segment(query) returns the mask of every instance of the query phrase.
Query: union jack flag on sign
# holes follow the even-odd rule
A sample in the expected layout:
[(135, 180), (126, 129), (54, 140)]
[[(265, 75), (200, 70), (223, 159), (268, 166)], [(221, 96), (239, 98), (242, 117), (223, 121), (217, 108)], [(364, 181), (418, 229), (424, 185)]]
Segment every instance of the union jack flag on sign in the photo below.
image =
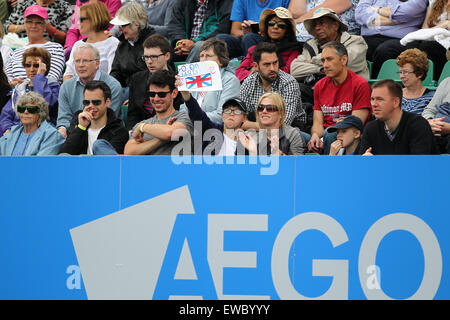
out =
[(212, 74), (208, 73), (207, 74), (195, 76), (196, 77), (186, 77), (186, 85), (188, 89), (195, 89), (205, 87), (212, 86), (212, 80), (211, 75)]

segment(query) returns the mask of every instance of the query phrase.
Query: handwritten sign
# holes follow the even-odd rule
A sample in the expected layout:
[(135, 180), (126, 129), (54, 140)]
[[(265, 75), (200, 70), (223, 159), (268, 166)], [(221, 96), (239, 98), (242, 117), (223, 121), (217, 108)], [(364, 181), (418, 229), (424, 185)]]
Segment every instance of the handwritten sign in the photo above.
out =
[(222, 90), (222, 84), (220, 71), (219, 67), (217, 63), (213, 61), (205, 61), (201, 62), (181, 65), (178, 68), (178, 73), (181, 84), (178, 88), (178, 90), (183, 91), (217, 91)]

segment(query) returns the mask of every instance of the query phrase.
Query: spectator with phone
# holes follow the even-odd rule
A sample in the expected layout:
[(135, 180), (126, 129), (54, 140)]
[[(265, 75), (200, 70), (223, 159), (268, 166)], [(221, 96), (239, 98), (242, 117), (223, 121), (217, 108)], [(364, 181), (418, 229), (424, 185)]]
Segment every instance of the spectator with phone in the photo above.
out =
[(281, 7), (288, 8), (290, 4), (291, 0), (267, 0), (263, 1), (259, 0), (234, 0), (230, 18), (231, 22), (231, 30), (228, 32), (218, 34), (217, 37), (222, 38), (227, 44), (230, 58), (235, 58), (243, 56), (247, 54), (249, 48), (264, 40), (262, 36), (257, 31), (254, 26), (259, 23), (261, 13), (266, 9)]
[(59, 83), (51, 77), (47, 77), (50, 69), (51, 59), (49, 52), (44, 47), (31, 47), (24, 52), (22, 58), (22, 64), (26, 71), (26, 79), (19, 78), (14, 81), (15, 85), (8, 95), (10, 98), (3, 108), (0, 115), (0, 136), (6, 134), (11, 130), (12, 126), (16, 125), (20, 123), (20, 119), (16, 112), (17, 99), (27, 92), (34, 91), (40, 94), (48, 103), (49, 120), (51, 124), (56, 124), (58, 108)]

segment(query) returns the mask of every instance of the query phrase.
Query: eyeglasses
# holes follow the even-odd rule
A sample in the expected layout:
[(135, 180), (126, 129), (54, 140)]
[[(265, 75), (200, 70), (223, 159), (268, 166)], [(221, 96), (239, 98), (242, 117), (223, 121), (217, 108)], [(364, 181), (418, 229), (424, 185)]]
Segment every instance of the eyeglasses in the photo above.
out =
[(167, 95), (168, 94), (172, 92), (173, 91), (161, 92), (155, 92), (149, 91), (149, 95), (152, 99), (153, 98), (157, 95), (161, 98), (165, 98)]
[(228, 108), (222, 111), (224, 112), (222, 113), (227, 114), (231, 114), (233, 113), (235, 115), (239, 115), (244, 113), (242, 109), (232, 109)]
[(159, 58), (160, 56), (165, 55), (163, 52), (162, 54), (156, 55), (148, 55), (150, 56), (145, 55), (141, 56), (142, 60), (145, 61), (149, 60), (153, 61)]
[(35, 64), (25, 63), (24, 66), (25, 68), (29, 68), (33, 66), (35, 68), (39, 68), (39, 64)]
[(79, 17), (79, 21), (80, 23), (86, 20), (90, 20), (89, 19), (88, 17)]
[(102, 102), (103, 101), (99, 99), (89, 100), (86, 99), (82, 101), (82, 102), (85, 107), (90, 105), (91, 103), (95, 106), (99, 106)]
[(413, 73), (415, 72), (409, 71), (404, 70), (402, 71), (397, 71), (396, 73), (400, 75), (408, 75)]
[(74, 60), (74, 63), (77, 64), (86, 64), (97, 60), (95, 59), (78, 59)]
[(278, 107), (274, 105), (264, 105), (260, 104), (257, 108), (258, 113), (259, 112), (263, 112), (264, 110), (264, 109), (268, 112), (276, 112), (278, 111)]
[(32, 24), (39, 26), (41, 26), (45, 24), (45, 22), (43, 21), (39, 21), (25, 20), (25, 24), (31, 25)]
[(37, 106), (17, 106), (17, 111), (20, 113), (24, 113), (27, 109), (30, 114), (37, 114), (39, 111), (39, 107)]
[(273, 27), (276, 25), (281, 29), (287, 29), (288, 27), (288, 25), (286, 23), (273, 20), (271, 20), (268, 22), (268, 26)]

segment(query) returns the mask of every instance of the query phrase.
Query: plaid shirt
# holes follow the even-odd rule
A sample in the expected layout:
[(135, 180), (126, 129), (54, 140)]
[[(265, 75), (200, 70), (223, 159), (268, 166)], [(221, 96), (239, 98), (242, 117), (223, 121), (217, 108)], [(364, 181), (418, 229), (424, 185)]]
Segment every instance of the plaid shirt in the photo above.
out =
[[(294, 118), (297, 118), (304, 123), (306, 122), (306, 114), (302, 107), (300, 88), (295, 78), (281, 70), (280, 70), (277, 78), (271, 85), (270, 91), (279, 93), (284, 99), (286, 106), (286, 113), (284, 121), (285, 124), (289, 125), (293, 122)], [(259, 73), (255, 72), (246, 78), (242, 84), (240, 90), (240, 97), (245, 103), (249, 111), (255, 111), (259, 98), (266, 93), (262, 86), (262, 82)]]
[(206, 13), (208, 2), (208, 0), (197, 0), (197, 9), (194, 15), (193, 24), (193, 26), (190, 39), (194, 39), (198, 37), (200, 33), (201, 29)]

